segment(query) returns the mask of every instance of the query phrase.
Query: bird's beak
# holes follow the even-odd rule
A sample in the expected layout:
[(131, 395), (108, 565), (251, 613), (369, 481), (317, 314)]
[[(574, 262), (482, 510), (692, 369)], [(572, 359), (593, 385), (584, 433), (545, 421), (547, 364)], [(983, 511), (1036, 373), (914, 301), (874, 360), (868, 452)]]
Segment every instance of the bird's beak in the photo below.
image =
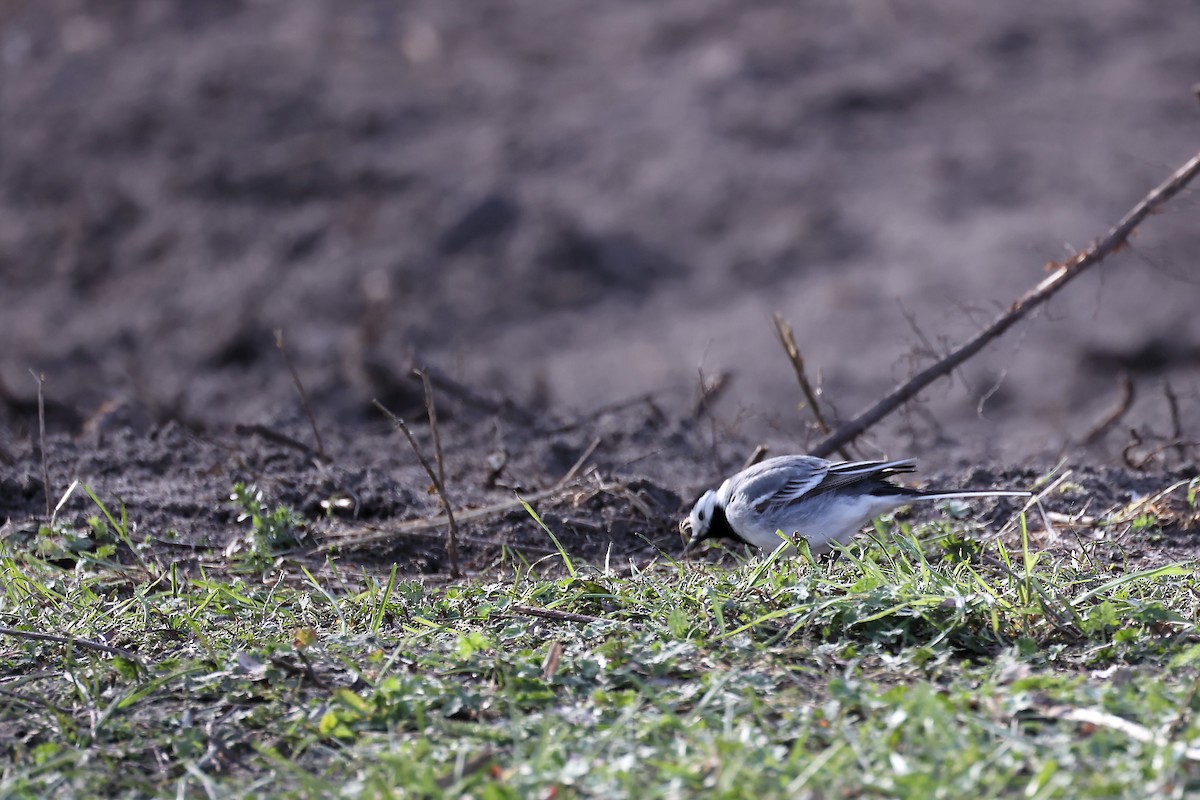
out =
[(697, 542), (692, 529), (690, 519), (686, 518), (681, 521), (679, 526), (682, 539), (684, 543), (683, 554), (685, 556), (689, 555), (693, 550)]

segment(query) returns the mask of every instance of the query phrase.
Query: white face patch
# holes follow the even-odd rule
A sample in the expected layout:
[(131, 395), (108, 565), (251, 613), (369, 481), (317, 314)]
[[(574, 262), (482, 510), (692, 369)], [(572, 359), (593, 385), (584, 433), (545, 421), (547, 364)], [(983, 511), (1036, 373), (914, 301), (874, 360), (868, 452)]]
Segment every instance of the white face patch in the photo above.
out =
[(710, 490), (705, 493), (696, 503), (690, 515), (691, 526), (694, 539), (702, 537), (708, 532), (713, 516), (713, 509), (716, 502), (716, 494)]

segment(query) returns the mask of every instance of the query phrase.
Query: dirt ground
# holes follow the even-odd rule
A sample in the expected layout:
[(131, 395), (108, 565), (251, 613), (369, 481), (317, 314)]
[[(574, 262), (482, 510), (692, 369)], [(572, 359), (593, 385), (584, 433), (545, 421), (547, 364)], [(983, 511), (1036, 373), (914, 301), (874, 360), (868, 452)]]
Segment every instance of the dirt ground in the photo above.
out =
[[(250, 481), (311, 517), (313, 538), (326, 544), (437, 513), (437, 500), (409, 448), (372, 407), (373, 398), (412, 421), (430, 450), (415, 365), (429, 367), (442, 416), (448, 483), (456, 506), (480, 508), (553, 488), (586, 453), (568, 488), (543, 503), (552, 529), (567, 531), (569, 547), (592, 558), (630, 558), (680, 547), (674, 524), (684, 503), (765, 443), (773, 453), (803, 451), (816, 437), (769, 321), (775, 311), (789, 318), (831, 415), (846, 420), (1045, 277), (1043, 266), (1094, 240), (1200, 144), (1200, 12), (1190, 0), (1094, 0), (1088, 4), (911, 2), (698, 0), (531, 3), (520, 0), (0, 0), (0, 520), (8, 537), (30, 529), (44, 511), (33, 371), (45, 375), (51, 492), (57, 500), (74, 478), (125, 504), (142, 534), (187, 542), (224, 547), (238, 524), (226, 499), (234, 482)], [(1131, 246), (1068, 289), (1045, 310), (870, 434), (863, 455), (916, 456), (943, 485), (1026, 485), (1064, 457), (1087, 492), (1057, 500), (1059, 511), (1103, 511), (1195, 475), (1200, 412), (1200, 209), (1192, 191), (1146, 222)], [(499, 557), (495, 542), (548, 546), (522, 511), (465, 523), (465, 559), (477, 570)], [(440, 531), (408, 531), (354, 552), (428, 574), (445, 572)], [(274, 330), (306, 386), (329, 461), (271, 434), (317, 447)], [(1166, 558), (1195, 552), (1197, 532), (1185, 524), (1151, 547)], [(1088, 436), (1121, 398), (1123, 375), (1134, 389), (1131, 407), (1105, 434)], [(699, 383), (725, 379), (724, 391), (700, 408)], [(1012, 509), (983, 504), (980, 514), (1000, 521)], [(77, 492), (65, 510), (86, 514), (89, 503)]]

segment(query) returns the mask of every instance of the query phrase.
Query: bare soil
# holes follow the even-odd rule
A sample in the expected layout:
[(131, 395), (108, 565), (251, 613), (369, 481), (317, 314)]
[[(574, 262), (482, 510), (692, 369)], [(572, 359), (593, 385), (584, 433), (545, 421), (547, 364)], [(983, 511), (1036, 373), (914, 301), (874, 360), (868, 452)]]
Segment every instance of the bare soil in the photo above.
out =
[[(415, 365), (435, 375), (451, 500), (464, 511), (553, 488), (590, 449), (566, 491), (539, 505), (570, 550), (599, 561), (678, 551), (675, 523), (685, 504), (764, 442), (774, 453), (803, 451), (816, 437), (769, 321), (774, 311), (789, 318), (832, 416), (845, 420), (1044, 277), (1043, 265), (1087, 244), (1197, 149), (1200, 13), (1189, 0), (1096, 0), (1087, 4), (910, 2), (607, 2), (312, 0), (0, 0), (0, 517), (7, 537), (32, 531), (45, 515), (33, 371), (45, 376), (51, 498), (80, 478), (105, 499), (122, 499), (138, 529), (189, 561), (226, 546), (240, 528), (227, 498), (234, 482), (247, 481), (308, 516), (314, 543), (327, 545), (437, 513), (438, 503), (412, 453), (371, 404), (374, 398), (412, 422), (432, 456)], [(870, 436), (862, 454), (916, 455), (941, 485), (1027, 485), (1064, 457), (1084, 490), (1051, 501), (1059, 511), (1102, 512), (1194, 476), (1200, 414), (1200, 321), (1195, 257), (1200, 241), (1195, 194), (1186, 194), (1144, 225), (1133, 245)], [(510, 543), (534, 555), (549, 542), (521, 510), (464, 524), (464, 560), (483, 570)], [(383, 536), (351, 555), (431, 575), (446, 572), (441, 530)], [(1196, 553), (1197, 531), (1177, 498), (1165, 540), (1116, 542), (1125, 557), (1154, 561)], [(279, 330), (306, 388), (330, 458), (321, 459), (274, 330)], [(1122, 375), (1135, 387), (1131, 407), (1105, 433), (1088, 435), (1120, 398)], [(724, 392), (698, 405), (699, 383), (725, 377)], [(983, 503), (978, 513), (1003, 522), (1012, 508)], [(95, 513), (77, 492), (62, 513)]]

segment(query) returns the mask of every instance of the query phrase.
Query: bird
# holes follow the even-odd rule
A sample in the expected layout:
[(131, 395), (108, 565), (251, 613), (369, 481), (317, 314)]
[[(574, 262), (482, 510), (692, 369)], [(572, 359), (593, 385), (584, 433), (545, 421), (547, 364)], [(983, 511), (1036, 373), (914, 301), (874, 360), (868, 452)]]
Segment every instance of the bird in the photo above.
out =
[[(702, 540), (723, 538), (740, 541), (769, 552), (784, 542), (780, 534), (805, 538), (813, 555), (827, 553), (837, 544), (847, 544), (871, 519), (916, 501), (987, 497), (1030, 497), (1030, 492), (1002, 490), (959, 491), (919, 490), (891, 483), (888, 478), (916, 471), (914, 459), (834, 462), (808, 455), (787, 455), (767, 459), (729, 477), (717, 488), (701, 495), (679, 527), (685, 540), (684, 555), (690, 553)], [(796, 548), (791, 546), (783, 554), (797, 555)]]

